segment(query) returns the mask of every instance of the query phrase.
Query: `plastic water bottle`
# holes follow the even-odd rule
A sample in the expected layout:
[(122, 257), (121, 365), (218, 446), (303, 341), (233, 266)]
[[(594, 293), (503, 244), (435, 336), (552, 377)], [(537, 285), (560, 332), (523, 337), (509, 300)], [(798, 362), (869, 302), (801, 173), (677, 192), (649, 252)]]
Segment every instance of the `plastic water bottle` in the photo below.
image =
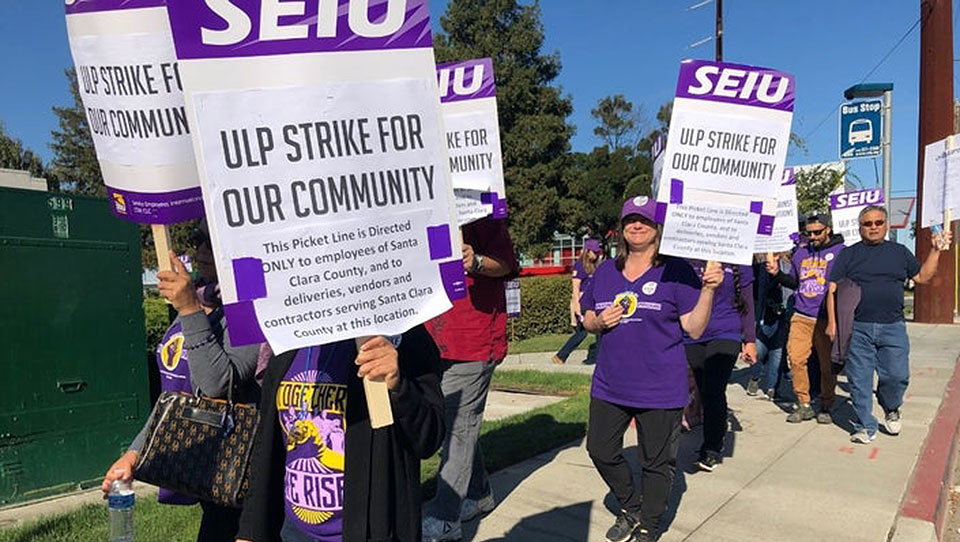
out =
[(130, 482), (117, 479), (112, 482), (108, 495), (109, 521), (109, 542), (134, 542), (134, 515), (135, 495)]

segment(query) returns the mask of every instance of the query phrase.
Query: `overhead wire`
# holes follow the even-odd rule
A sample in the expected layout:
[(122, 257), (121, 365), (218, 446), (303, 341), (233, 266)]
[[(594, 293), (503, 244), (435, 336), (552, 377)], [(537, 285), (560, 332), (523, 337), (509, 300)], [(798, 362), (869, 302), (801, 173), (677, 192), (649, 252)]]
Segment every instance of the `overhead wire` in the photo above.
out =
[[(922, 22), (923, 18), (922, 16), (915, 21), (890, 49), (856, 84), (861, 84), (865, 81), (879, 69), (899, 47)], [(804, 136), (805, 141), (814, 135), (836, 112), (837, 108), (845, 102), (841, 101), (832, 108), (818, 123), (813, 129)]]

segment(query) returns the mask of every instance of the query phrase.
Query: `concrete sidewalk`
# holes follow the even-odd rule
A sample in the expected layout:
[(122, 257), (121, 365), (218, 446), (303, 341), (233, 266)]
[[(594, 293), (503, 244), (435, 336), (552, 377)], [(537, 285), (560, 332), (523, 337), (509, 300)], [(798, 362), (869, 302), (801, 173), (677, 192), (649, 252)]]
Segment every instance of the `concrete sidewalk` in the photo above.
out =
[[(881, 434), (871, 445), (852, 445), (847, 437), (852, 410), (846, 402), (835, 408), (835, 425), (821, 426), (812, 421), (797, 425), (784, 423), (786, 413), (773, 403), (746, 396), (743, 387), (748, 375), (739, 369), (728, 389), (731, 426), (724, 463), (713, 473), (698, 473), (693, 465), (701, 439), (699, 428), (682, 436), (680, 458), (663, 541), (709, 541), (713, 542), (762, 540), (817, 542), (832, 540), (875, 542), (887, 540), (894, 530), (902, 497), (960, 351), (960, 329), (951, 326), (908, 324), (911, 343), (911, 384), (903, 406), (904, 430), (898, 438)], [(575, 443), (492, 475), (493, 488), (500, 504), (487, 518), (464, 526), (464, 541), (598, 541), (613, 521), (616, 503), (592, 466), (582, 443)], [(530, 356), (505, 360), (504, 369), (547, 368), (550, 356)], [(635, 462), (635, 434), (628, 433), (626, 444), (631, 462)], [(578, 362), (551, 370), (580, 370)], [(845, 383), (841, 382), (841, 399), (846, 396)]]

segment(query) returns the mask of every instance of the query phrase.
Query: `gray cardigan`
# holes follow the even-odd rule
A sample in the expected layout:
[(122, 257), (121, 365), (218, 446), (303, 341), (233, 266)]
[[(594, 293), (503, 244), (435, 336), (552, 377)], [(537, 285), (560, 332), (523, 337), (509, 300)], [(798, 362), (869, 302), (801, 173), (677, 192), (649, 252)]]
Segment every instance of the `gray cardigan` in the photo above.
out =
[[(254, 378), (260, 346), (259, 344), (234, 347), (230, 345), (229, 334), (222, 311), (218, 310), (208, 315), (201, 311), (177, 318), (174, 322), (180, 321), (184, 338), (184, 349), (189, 351), (188, 359), (192, 391), (213, 398), (226, 398), (231, 368), (234, 372), (235, 400), (242, 402), (258, 401), (258, 391)], [(149, 424), (149, 419), (128, 449), (139, 453), (145, 443)]]

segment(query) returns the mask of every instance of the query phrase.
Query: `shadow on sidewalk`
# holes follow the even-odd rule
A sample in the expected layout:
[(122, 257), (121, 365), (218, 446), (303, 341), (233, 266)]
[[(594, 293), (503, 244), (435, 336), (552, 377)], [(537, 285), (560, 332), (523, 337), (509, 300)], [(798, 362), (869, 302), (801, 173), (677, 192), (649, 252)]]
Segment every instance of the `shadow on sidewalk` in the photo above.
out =
[[(565, 444), (517, 464), (499, 469), (495, 466), (487, 464), (489, 468), (496, 471), (496, 479), (491, 480), (492, 488), (498, 506), (522, 483), (536, 471), (552, 462), (561, 451), (582, 446), (582, 430), (581, 438), (576, 440), (571, 439)], [(578, 505), (555, 509), (525, 518), (512, 529), (505, 537), (494, 540), (529, 540), (530, 529), (542, 531), (537, 525), (551, 525), (551, 513), (564, 518), (575, 516), (579, 518)], [(555, 425), (554, 429), (563, 429), (570, 430), (582, 424), (560, 423), (545, 415), (530, 419), (539, 421), (530, 425), (524, 424), (526, 431), (521, 438), (514, 433), (499, 435), (499, 438), (481, 443), (482, 447), (490, 445), (501, 438), (524, 442), (529, 447), (529, 436), (543, 430), (543, 424)], [(472, 521), (462, 525), (463, 535), (462, 542), (472, 542), (478, 530), (479, 521)], [(583, 538), (575, 538), (569, 539), (587, 541), (586, 535), (589, 521), (589, 502), (586, 502), (587, 509), (583, 515), (586, 519)], [(526, 538), (518, 537), (525, 529), (528, 534)]]
[[(489, 538), (479, 542), (527, 542), (534, 540), (557, 540), (568, 542), (589, 542), (590, 513), (592, 504), (589, 500), (577, 504), (556, 508), (531, 516), (524, 518), (502, 537), (498, 538)], [(476, 523), (472, 523), (471, 533), (464, 532), (464, 541), (472, 540), (476, 527)], [(563, 531), (563, 536), (556, 536), (557, 531)]]

